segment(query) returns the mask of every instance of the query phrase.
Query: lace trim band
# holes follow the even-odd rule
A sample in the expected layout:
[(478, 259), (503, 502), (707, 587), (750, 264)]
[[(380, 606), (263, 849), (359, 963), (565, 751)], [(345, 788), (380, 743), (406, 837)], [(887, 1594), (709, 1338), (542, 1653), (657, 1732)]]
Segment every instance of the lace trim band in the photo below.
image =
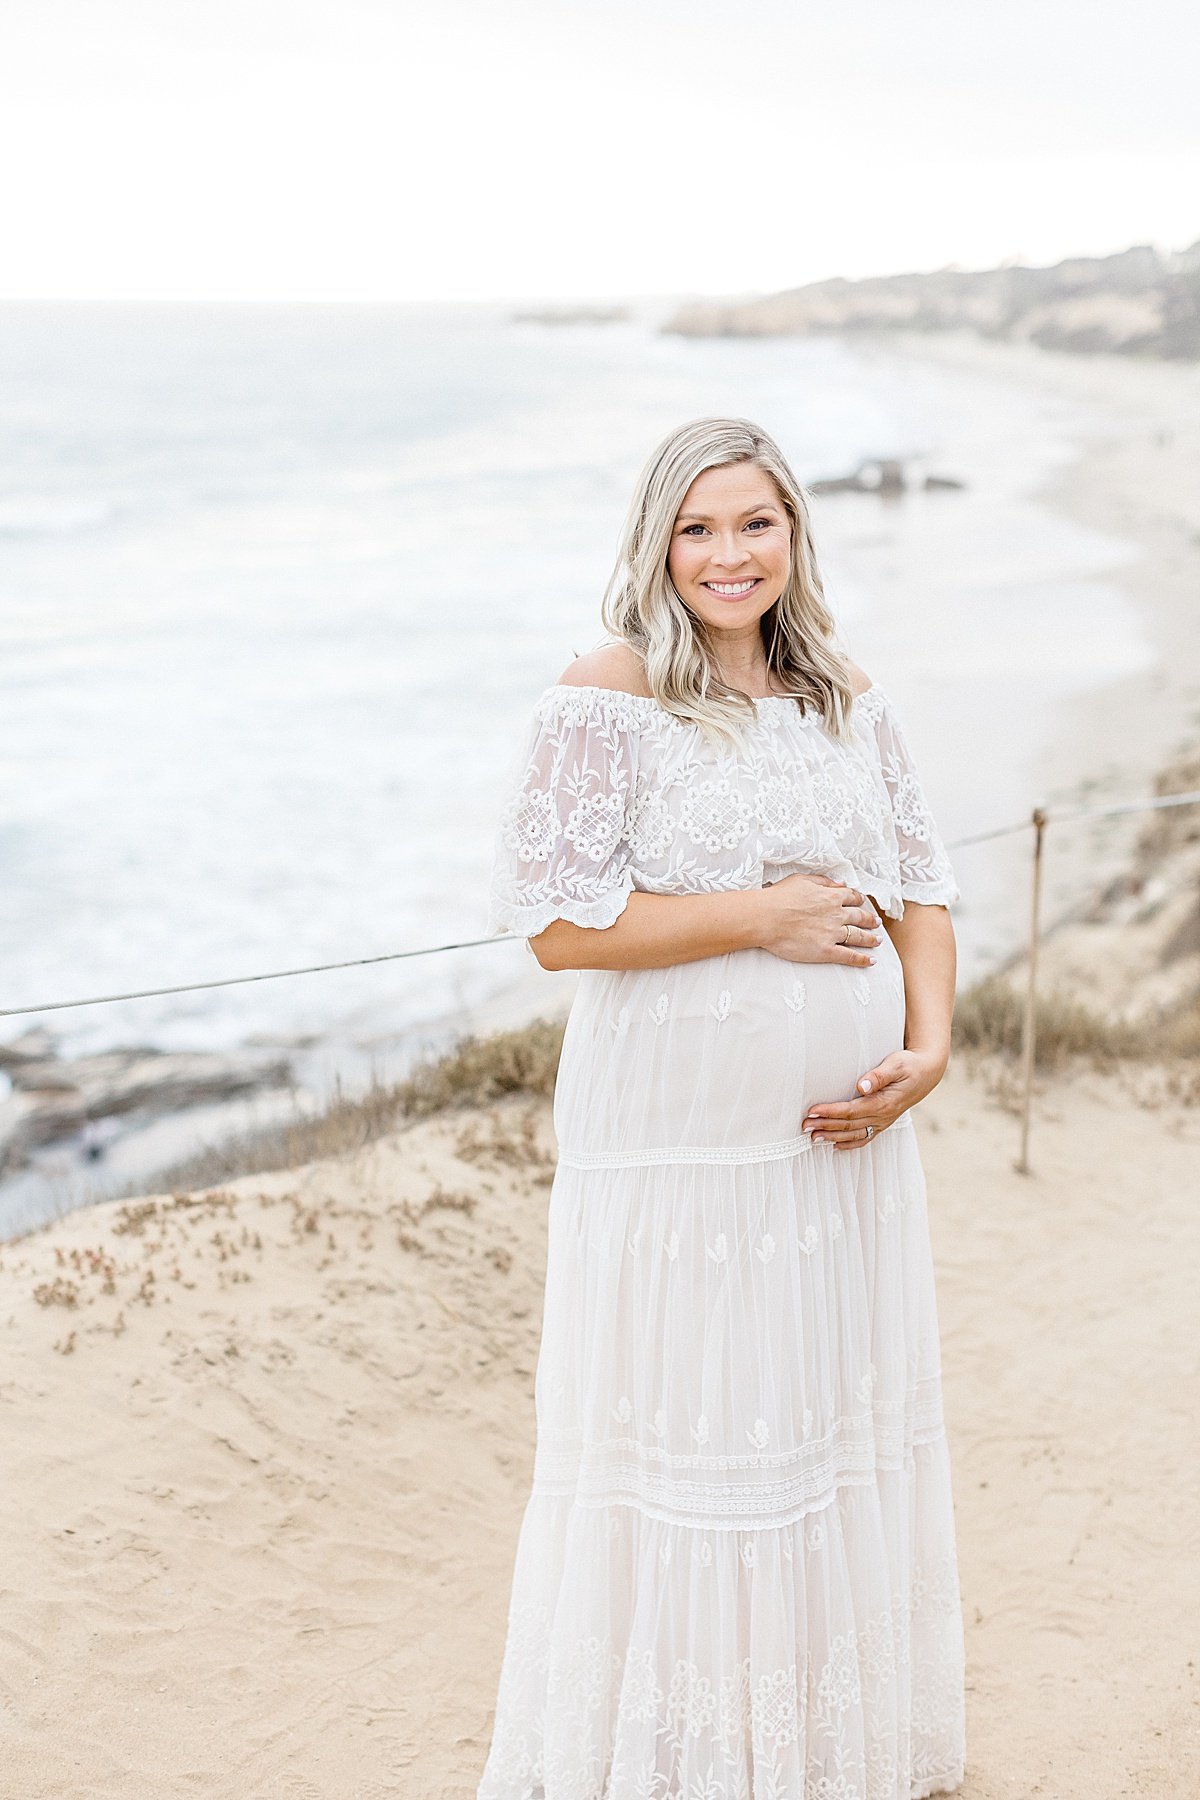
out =
[(630, 1446), (615, 1441), (610, 1454), (538, 1448), (532, 1491), (543, 1497), (565, 1499), (590, 1509), (625, 1504), (662, 1523), (704, 1530), (776, 1530), (828, 1505), (841, 1487), (873, 1485), (879, 1471), (901, 1472), (913, 1466), (916, 1448), (941, 1443), (946, 1437), (940, 1399), (937, 1393), (902, 1425), (882, 1426), (868, 1415), (861, 1421), (845, 1421), (855, 1429), (844, 1433), (834, 1453), (804, 1467), (801, 1452), (794, 1453), (793, 1467), (763, 1479), (763, 1471), (750, 1472), (750, 1482), (687, 1480), (676, 1473), (654, 1468), (628, 1454)]
[[(637, 1149), (628, 1151), (596, 1152), (575, 1151), (559, 1147), (558, 1164), (579, 1169), (622, 1167), (645, 1167), (666, 1164), (703, 1164), (713, 1166), (752, 1164), (783, 1160), (811, 1152), (815, 1147), (810, 1136), (803, 1133), (796, 1137), (765, 1144), (744, 1146), (671, 1146)], [(912, 1129), (913, 1121), (907, 1111), (886, 1130), (890, 1132)]]

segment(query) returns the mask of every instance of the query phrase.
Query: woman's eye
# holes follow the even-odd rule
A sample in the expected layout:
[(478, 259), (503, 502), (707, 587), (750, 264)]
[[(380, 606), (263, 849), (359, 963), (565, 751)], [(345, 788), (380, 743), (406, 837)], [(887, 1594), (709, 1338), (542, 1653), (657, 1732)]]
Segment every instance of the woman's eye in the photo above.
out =
[[(705, 529), (701, 524), (695, 523), (682, 528), (681, 535), (690, 535)], [(748, 521), (748, 525), (760, 525), (766, 528), (770, 528), (772, 521), (762, 518)]]

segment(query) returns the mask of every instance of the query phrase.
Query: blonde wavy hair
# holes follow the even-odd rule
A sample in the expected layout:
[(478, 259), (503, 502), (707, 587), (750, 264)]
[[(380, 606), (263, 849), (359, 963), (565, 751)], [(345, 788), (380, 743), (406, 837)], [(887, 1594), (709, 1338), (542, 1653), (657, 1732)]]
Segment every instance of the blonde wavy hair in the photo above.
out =
[(603, 595), (601, 614), (606, 631), (640, 655), (652, 695), (662, 707), (720, 739), (739, 742), (742, 725), (758, 717), (753, 698), (724, 683), (711, 636), (704, 623), (681, 599), (668, 572), (667, 560), (675, 521), (691, 483), (706, 469), (752, 462), (771, 478), (791, 527), (791, 568), (783, 593), (759, 620), (772, 686), (794, 696), (802, 711), (814, 706), (834, 736), (848, 736), (852, 694), (844, 655), (835, 645), (837, 625), (825, 602), (805, 492), (773, 438), (753, 421), (732, 416), (695, 419), (670, 432), (653, 451), (640, 473), (623, 529), (617, 560)]

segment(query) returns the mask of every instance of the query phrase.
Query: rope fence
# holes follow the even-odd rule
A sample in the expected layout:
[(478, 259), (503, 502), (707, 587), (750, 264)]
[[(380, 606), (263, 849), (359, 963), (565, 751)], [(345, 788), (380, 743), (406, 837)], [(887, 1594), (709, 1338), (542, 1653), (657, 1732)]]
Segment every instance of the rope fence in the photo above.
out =
[[(1056, 812), (1035, 806), (1029, 819), (948, 841), (946, 850), (965, 848), (1031, 829), (1034, 834), (1031, 880), (1028, 974), (1022, 1034), (1022, 1118), (1019, 1156), (1014, 1166), (1019, 1173), (1029, 1173), (1028, 1146), (1036, 1029), (1036, 969), (1045, 836), (1048, 825), (1144, 812), (1200, 803), (1200, 790), (1110, 805)], [(320, 964), (140, 990), (0, 1008), (0, 1018), (214, 989), (366, 966), (492, 944), (522, 941), (507, 935), (496, 935)]]

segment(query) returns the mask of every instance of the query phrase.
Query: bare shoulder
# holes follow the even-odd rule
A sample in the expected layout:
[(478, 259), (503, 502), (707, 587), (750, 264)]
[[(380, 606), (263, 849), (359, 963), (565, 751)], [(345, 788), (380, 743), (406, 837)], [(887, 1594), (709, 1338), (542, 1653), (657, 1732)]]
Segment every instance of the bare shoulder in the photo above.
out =
[(559, 685), (579, 685), (600, 687), (649, 697), (650, 691), (645, 680), (641, 657), (629, 646), (622, 642), (603, 646), (579, 656), (567, 667), (559, 678)]
[(850, 682), (852, 692), (852, 696), (856, 697), (860, 694), (866, 692), (873, 684), (872, 678), (868, 675), (856, 664), (846, 658), (844, 662), (844, 667)]

